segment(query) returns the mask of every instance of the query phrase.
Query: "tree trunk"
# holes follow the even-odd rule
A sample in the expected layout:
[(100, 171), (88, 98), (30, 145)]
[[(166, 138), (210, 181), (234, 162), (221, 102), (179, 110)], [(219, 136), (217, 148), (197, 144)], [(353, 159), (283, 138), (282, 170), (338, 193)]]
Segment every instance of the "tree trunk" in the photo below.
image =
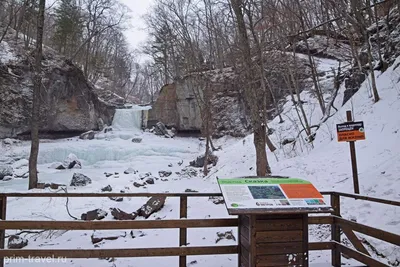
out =
[[(245, 101), (251, 111), (252, 125), (254, 133), (254, 142), (256, 153), (256, 162), (257, 176), (264, 176), (271, 173), (271, 170), (267, 160), (265, 134), (266, 134), (265, 125), (266, 122), (264, 114), (266, 109), (264, 99), (259, 99), (260, 97), (257, 93), (259, 89), (256, 82), (257, 78), (254, 73), (251, 48), (247, 32), (246, 25), (242, 9), (243, 7), (243, 0), (231, 0), (231, 5), (235, 15), (241, 48), (242, 50), (242, 56), (246, 86), (244, 93)], [(262, 79), (262, 77), (258, 77), (258, 79)]]
[(42, 80), (41, 71), (42, 49), (43, 36), (44, 20), (45, 4), (45, 0), (40, 0), (39, 5), (39, 9), (37, 23), (37, 37), (36, 44), (35, 59), (34, 72), (35, 72), (33, 84), (34, 84), (33, 95), (32, 109), (31, 128), (31, 150), (29, 160), (29, 189), (36, 188), (38, 183), (37, 166), (37, 162), (39, 150), (39, 122), (40, 100), (40, 96)]

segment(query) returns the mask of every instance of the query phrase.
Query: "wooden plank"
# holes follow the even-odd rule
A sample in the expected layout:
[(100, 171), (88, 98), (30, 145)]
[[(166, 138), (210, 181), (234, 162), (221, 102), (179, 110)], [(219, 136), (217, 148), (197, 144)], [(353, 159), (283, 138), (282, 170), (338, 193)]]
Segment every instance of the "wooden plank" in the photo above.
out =
[(277, 255), (270, 255), (258, 256), (256, 257), (257, 267), (265, 267), (286, 266), (301, 266), (303, 261), (303, 257), (302, 253), (296, 253), (298, 254), (285, 255), (287, 254)]
[(241, 232), (241, 236), (242, 236), (249, 240), (250, 238), (250, 232), (249, 228), (243, 225), (242, 224), (240, 228), (239, 226)]
[(241, 244), (248, 250), (250, 250), (251, 245), (250, 240), (250, 239), (243, 236), (241, 236), (241, 241), (240, 245)]
[(400, 201), (397, 201), (384, 199), (372, 197), (360, 195), (348, 193), (338, 192), (334, 192), (337, 194), (343, 197), (345, 197), (357, 199), (369, 201), (379, 203), (391, 205), (396, 206), (400, 206)]
[(356, 260), (369, 266), (378, 267), (388, 267), (390, 266), (382, 263), (383, 262), (378, 261), (371, 257), (355, 250), (347, 247), (342, 244), (335, 242), (336, 243), (336, 247), (343, 253)]
[(272, 255), (276, 254), (297, 253), (303, 253), (303, 243), (301, 242), (292, 242), (288, 243), (262, 243), (256, 244), (256, 255)]
[(239, 267), (249, 267), (249, 260), (244, 258), (245, 257), (241, 256), (239, 264)]
[[(339, 217), (340, 215), (340, 196), (337, 194), (331, 194), (331, 205), (334, 210), (332, 214), (333, 215)], [(334, 219), (333, 218), (333, 222), (331, 225), (331, 239), (336, 242), (340, 243), (341, 242), (340, 231), (340, 227), (336, 224), (336, 220)], [(341, 255), (339, 250), (335, 245), (333, 249), (332, 248), (331, 259), (332, 265), (336, 267), (340, 267), (341, 265)]]
[[(0, 219), (2, 220), (6, 220), (7, 199), (7, 197), (3, 196), (1, 197), (0, 198)], [(0, 249), (4, 249), (5, 245), (5, 230), (1, 229), (3, 230), (0, 230)], [(4, 265), (4, 257), (1, 257), (0, 260), (0, 267), (3, 267)]]
[(0, 221), (0, 229), (39, 229), (50, 230), (48, 229), (57, 230), (107, 230), (130, 229), (148, 229), (193, 228), (220, 227), (230, 227), (239, 225), (237, 219), (180, 219), (174, 220), (126, 221)]
[(118, 257), (159, 257), (189, 255), (207, 255), (230, 254), (236, 254), (238, 251), (238, 246), (212, 246), (208, 247), (182, 247), (160, 248), (123, 249), (119, 248), (120, 249), (49, 249), (45, 250), (27, 249), (19, 250), (21, 249), (12, 249), (0, 250), (0, 257), (22, 257), (26, 258), (31, 257), (52, 257), (56, 258), (60, 257), (73, 258), (95, 258)]
[(274, 220), (257, 220), (256, 225), (258, 231), (272, 231), (291, 230), (302, 230), (302, 220), (300, 219), (276, 219)]
[[(187, 200), (188, 202), (187, 196), (181, 196), (180, 199), (180, 218), (187, 218)], [(180, 238), (179, 244), (181, 247), (187, 245), (187, 229), (185, 228), (180, 228), (179, 235), (179, 240)], [(186, 256), (180, 256), (179, 259), (179, 266), (182, 267), (186, 267), (187, 265), (187, 260)]]
[(308, 245), (308, 247), (309, 251), (322, 250), (332, 250), (334, 247), (334, 242), (330, 241), (326, 242), (310, 242)]
[(249, 209), (240, 209), (234, 208), (236, 209), (229, 208), (227, 212), (231, 215), (244, 215), (248, 214), (259, 215), (263, 215), (268, 214), (275, 215), (280, 214), (278, 215), (289, 214), (298, 214), (319, 213), (330, 213), (332, 212), (332, 208), (328, 207), (318, 207), (320, 208), (312, 207), (309, 207), (305, 208), (282, 208), (266, 209), (268, 208), (262, 209), (257, 209), (253, 208)]
[(239, 216), (238, 221), (239, 224), (238, 229), (238, 259), (238, 267), (241, 267), (243, 260), (242, 259), (242, 251), (241, 247), (243, 240), (242, 234), (242, 229), (243, 227), (241, 218)]
[(249, 266), (252, 267), (256, 267), (256, 262), (255, 257), (257, 250), (256, 244), (255, 239), (256, 241), (256, 235), (257, 231), (260, 231), (256, 228), (256, 224), (257, 218), (255, 215), (251, 215), (250, 218), (250, 223), (249, 227), (250, 233), (250, 256), (250, 262)]
[(249, 216), (245, 215), (241, 215), (240, 214), (239, 219), (241, 225), (245, 225), (245, 226), (249, 227), (250, 223), (250, 221)]
[(325, 224), (332, 224), (333, 222), (333, 217), (329, 216), (309, 216), (308, 219), (308, 224), (318, 224), (316, 225)]
[(348, 238), (355, 248), (360, 252), (369, 256), (371, 255), (369, 253), (355, 234), (350, 228), (346, 226), (343, 226), (341, 227), (344, 233)]
[(291, 231), (275, 231), (257, 232), (256, 237), (256, 243), (264, 243), (262, 242), (269, 243), (292, 242), (301, 241), (303, 240), (303, 231), (299, 230), (295, 230)]
[(400, 235), (399, 235), (382, 230), (372, 227), (354, 222), (338, 217), (335, 216), (334, 220), (336, 224), (342, 227), (347, 227), (352, 230), (384, 241), (391, 243), (395, 245), (400, 246)]
[(248, 248), (242, 245), (240, 248), (242, 252), (241, 257), (245, 259), (249, 264), (250, 262), (250, 254)]
[(304, 213), (302, 223), (303, 221), (303, 241), (302, 239), (303, 245), (302, 247), (303, 251), (303, 265), (304, 267), (308, 267), (309, 264), (307, 263), (309, 262), (308, 257), (308, 245), (309, 241), (308, 236), (308, 214), (305, 214)]
[(179, 197), (183, 196), (190, 197), (208, 197), (212, 196), (215, 197), (219, 197), (223, 195), (220, 193), (208, 193), (186, 192), (184, 193), (0, 193), (0, 197), (6, 196), (7, 197), (58, 197), (63, 198), (67, 197), (71, 198), (74, 197), (86, 198), (109, 197), (154, 197)]

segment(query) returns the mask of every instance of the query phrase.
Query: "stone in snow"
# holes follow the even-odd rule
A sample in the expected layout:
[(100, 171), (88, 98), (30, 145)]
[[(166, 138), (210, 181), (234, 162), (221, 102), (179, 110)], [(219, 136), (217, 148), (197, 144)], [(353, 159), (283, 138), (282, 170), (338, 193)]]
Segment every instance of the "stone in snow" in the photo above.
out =
[(137, 213), (133, 212), (134, 213), (127, 213), (117, 208), (111, 208), (111, 215), (115, 218), (113, 219), (122, 220), (133, 220), (137, 217)]
[(81, 163), (76, 155), (71, 153), (72, 154), (69, 154), (67, 158), (64, 160), (63, 165), (66, 169), (80, 169), (82, 168), (82, 164)]
[(94, 210), (86, 212), (88, 213), (83, 213), (81, 216), (81, 220), (91, 221), (94, 220), (101, 220), (105, 218), (108, 214), (107, 212), (101, 209), (96, 209)]
[(93, 244), (99, 243), (100, 242), (104, 240), (115, 240), (119, 238), (120, 237), (126, 237), (126, 235), (127, 235), (125, 231), (107, 231), (101, 230), (103, 231), (96, 231), (92, 234), (91, 239)]
[(159, 176), (162, 177), (168, 177), (173, 174), (172, 173), (171, 171), (159, 171)]
[(124, 171), (124, 174), (129, 174), (137, 172), (131, 167), (128, 168), (128, 169)]
[(146, 186), (142, 183), (134, 182), (133, 185), (138, 188), (141, 187)]
[(134, 143), (141, 143), (142, 142), (142, 138), (133, 138), (132, 141)]
[(152, 215), (153, 213), (157, 212), (162, 209), (165, 203), (166, 197), (151, 197), (147, 202), (147, 203), (142, 206), (137, 212), (139, 216), (142, 216), (146, 218), (146, 219)]
[(8, 248), (11, 249), (21, 249), (27, 246), (28, 244), (28, 240), (16, 235), (11, 235), (8, 240)]
[(217, 235), (218, 237), (215, 243), (217, 243), (222, 240), (223, 240), (223, 239), (236, 241), (236, 239), (234, 235), (233, 236), (233, 231), (229, 231), (225, 232), (217, 232)]
[(123, 197), (109, 197), (109, 199), (117, 202), (122, 202), (123, 201)]
[(70, 186), (85, 186), (92, 183), (91, 179), (88, 177), (80, 173), (74, 173), (71, 181)]
[(11, 176), (6, 176), (1, 180), (6, 181), (8, 181), (13, 179), (13, 177)]
[(95, 138), (96, 132), (92, 130), (91, 130), (87, 132), (86, 132), (82, 134), (81, 134), (79, 138), (83, 140), (93, 140)]
[(0, 180), (2, 180), (5, 178), (3, 177), (9, 176), (13, 176), (13, 168), (9, 165), (0, 165)]
[(112, 191), (112, 187), (109, 185), (101, 189), (102, 192), (111, 192)]
[(155, 183), (154, 178), (148, 177), (150, 178), (148, 178), (144, 181), (148, 184), (154, 184)]
[(107, 178), (112, 176), (114, 174), (112, 173), (108, 173), (106, 172), (104, 173)]

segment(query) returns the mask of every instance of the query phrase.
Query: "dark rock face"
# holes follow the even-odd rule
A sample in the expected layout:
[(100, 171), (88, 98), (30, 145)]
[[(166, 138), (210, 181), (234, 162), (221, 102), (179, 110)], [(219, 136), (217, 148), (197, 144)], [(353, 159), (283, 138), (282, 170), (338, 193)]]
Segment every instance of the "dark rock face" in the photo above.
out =
[(111, 192), (112, 191), (112, 187), (109, 185), (101, 189), (102, 192)]
[(82, 174), (78, 173), (74, 173), (71, 181), (70, 186), (85, 186), (89, 184), (92, 182), (90, 178)]
[(9, 237), (8, 242), (8, 248), (11, 249), (21, 249), (27, 246), (28, 244), (28, 240), (16, 235), (13, 235)]
[[(44, 47), (43, 66), (43, 86), (41, 94), (40, 127), (41, 134), (52, 137), (73, 135), (99, 128), (98, 119), (101, 118), (104, 123), (110, 124), (115, 111), (114, 107), (99, 99), (94, 88), (85, 78), (82, 71), (70, 61), (60, 56), (52, 49)], [(0, 71), (0, 138), (21, 136), (21, 138), (29, 136), (33, 85), (32, 80), (34, 74), (29, 63), (33, 61), (33, 53), (23, 50), (23, 40), (13, 48), (16, 54), (18, 49), (23, 52), (13, 60), (5, 64), (0, 62), (0, 68), (8, 71)], [(7, 42), (7, 38), (2, 42)]]

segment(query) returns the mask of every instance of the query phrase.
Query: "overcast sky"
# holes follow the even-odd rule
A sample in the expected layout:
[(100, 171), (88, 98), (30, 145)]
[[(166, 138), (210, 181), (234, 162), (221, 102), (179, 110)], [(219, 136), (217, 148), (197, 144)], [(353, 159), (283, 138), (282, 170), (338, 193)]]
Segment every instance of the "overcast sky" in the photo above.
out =
[(146, 40), (147, 34), (146, 36), (145, 26), (144, 22), (143, 17), (153, 1), (154, 0), (119, 0), (124, 4), (130, 8), (132, 17), (131, 22), (131, 27), (125, 33), (129, 43), (131, 44), (132, 48), (140, 48), (140, 44)]

